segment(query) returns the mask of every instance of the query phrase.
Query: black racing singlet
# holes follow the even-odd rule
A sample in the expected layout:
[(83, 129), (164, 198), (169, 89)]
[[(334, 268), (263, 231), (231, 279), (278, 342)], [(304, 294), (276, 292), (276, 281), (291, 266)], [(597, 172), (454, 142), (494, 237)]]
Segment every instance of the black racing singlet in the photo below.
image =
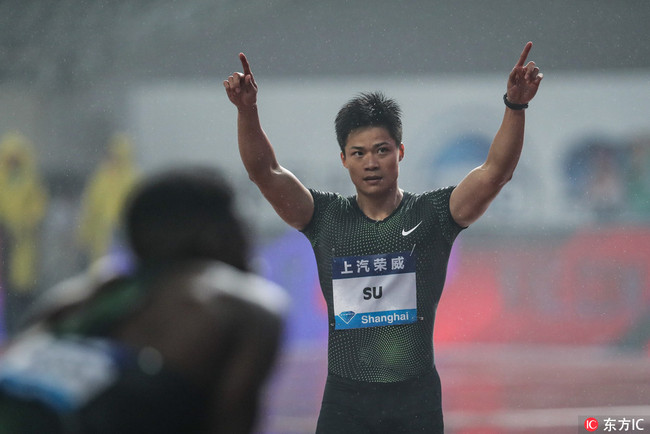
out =
[(310, 190), (314, 200), (314, 216), (303, 232), (310, 241), (315, 253), (321, 287), (328, 309), (329, 327), (328, 350), (328, 369), (330, 373), (354, 380), (370, 382), (396, 382), (429, 372), (434, 365), (433, 348), (433, 329), (436, 309), (445, 281), (447, 264), (453, 242), (462, 229), (452, 218), (449, 208), (449, 199), (454, 186), (418, 195), (405, 192), (399, 207), (384, 221), (374, 221), (364, 215), (358, 206), (355, 197), (344, 197), (338, 194)]

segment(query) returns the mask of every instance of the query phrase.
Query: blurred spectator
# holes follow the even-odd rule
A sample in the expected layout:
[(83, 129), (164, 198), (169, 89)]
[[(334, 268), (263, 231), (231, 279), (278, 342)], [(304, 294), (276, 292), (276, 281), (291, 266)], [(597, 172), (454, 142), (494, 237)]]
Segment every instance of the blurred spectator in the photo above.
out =
[(247, 230), (234, 211), (232, 192), (218, 172), (204, 167), (165, 172), (139, 183), (125, 208), (125, 232), (137, 260), (129, 273), (115, 273), (109, 261), (102, 261), (82, 275), (64, 282), (44, 294), (31, 312), (30, 325), (13, 339), (0, 361), (0, 434), (108, 434), (247, 433), (253, 430), (260, 392), (276, 357), (288, 299), (283, 289), (249, 272)]
[(621, 215), (624, 211), (625, 192), (624, 185), (624, 180), (620, 171), (620, 167), (615, 154), (611, 150), (600, 148), (592, 155), (593, 160), (592, 165), (593, 175), (586, 194), (591, 207), (598, 221), (604, 221), (609, 222), (619, 220)]
[(620, 148), (600, 139), (591, 139), (584, 142), (571, 153), (567, 162), (568, 186), (570, 195), (577, 199), (579, 204), (587, 208), (595, 219), (600, 222), (608, 222), (620, 220), (624, 214), (625, 208), (625, 180), (622, 173), (621, 152)]
[(646, 221), (650, 218), (650, 137), (643, 137), (633, 141), (630, 149), (629, 166), (627, 172), (627, 196), (628, 204), (634, 218)]
[(37, 288), (39, 263), (38, 259), (40, 227), (46, 212), (47, 202), (47, 194), (39, 176), (31, 143), (23, 136), (17, 133), (8, 133), (2, 139), (0, 145), (0, 216), (2, 255), (2, 280), (4, 292), (4, 313), (7, 334), (11, 335), (17, 328), (19, 318), (32, 301)]
[(107, 156), (101, 163), (93, 175), (84, 191), (78, 236), (79, 247), (86, 264), (90, 264), (108, 253), (119, 237), (116, 231), (120, 214), (122, 210), (125, 198), (133, 186), (138, 176), (132, 157), (132, 144), (126, 135), (119, 133), (112, 137), (108, 145)]

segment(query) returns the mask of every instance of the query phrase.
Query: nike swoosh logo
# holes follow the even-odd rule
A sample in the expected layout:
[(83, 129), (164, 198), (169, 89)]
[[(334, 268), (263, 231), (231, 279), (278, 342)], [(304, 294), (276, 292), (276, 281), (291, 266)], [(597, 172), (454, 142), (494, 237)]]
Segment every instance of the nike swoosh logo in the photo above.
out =
[(403, 229), (402, 230), (402, 235), (405, 236), (406, 236), (413, 232), (422, 222), (422, 221), (415, 226), (414, 227), (407, 231)]

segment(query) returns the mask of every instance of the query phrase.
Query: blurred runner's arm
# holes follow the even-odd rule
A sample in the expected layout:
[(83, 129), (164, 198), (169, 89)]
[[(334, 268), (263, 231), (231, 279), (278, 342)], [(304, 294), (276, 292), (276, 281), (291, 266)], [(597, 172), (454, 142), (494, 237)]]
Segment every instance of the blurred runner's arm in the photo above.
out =
[[(218, 308), (221, 312), (220, 318), (229, 318), (228, 333), (231, 339), (230, 355), (222, 364), (223, 373), (213, 387), (213, 398), (210, 403), (212, 419), (209, 423), (210, 432), (240, 434), (250, 433), (254, 427), (252, 422), (261, 420), (259, 413), (262, 396), (259, 392), (266, 381), (278, 355), (283, 322), (282, 317), (264, 308), (232, 299), (233, 300), (222, 300)], [(234, 320), (233, 311), (245, 321)]]

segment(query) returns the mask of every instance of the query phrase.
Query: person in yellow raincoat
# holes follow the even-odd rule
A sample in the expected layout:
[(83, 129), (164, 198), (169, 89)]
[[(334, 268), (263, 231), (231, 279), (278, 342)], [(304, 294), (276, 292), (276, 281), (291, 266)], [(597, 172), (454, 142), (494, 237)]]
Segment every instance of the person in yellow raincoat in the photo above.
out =
[(133, 161), (131, 141), (124, 133), (117, 133), (109, 140), (107, 156), (101, 163), (92, 176), (84, 191), (78, 235), (79, 247), (87, 265), (91, 264), (103, 256), (108, 254), (116, 239), (116, 232), (125, 198), (138, 178), (138, 174)]
[(32, 145), (27, 138), (18, 133), (6, 133), (0, 141), (0, 239), (2, 258), (2, 284), (4, 292), (4, 315), (6, 331), (11, 336), (19, 324), (22, 315), (37, 294), (39, 260), (38, 262), (40, 226), (45, 216), (47, 205), (47, 193), (38, 173)]

